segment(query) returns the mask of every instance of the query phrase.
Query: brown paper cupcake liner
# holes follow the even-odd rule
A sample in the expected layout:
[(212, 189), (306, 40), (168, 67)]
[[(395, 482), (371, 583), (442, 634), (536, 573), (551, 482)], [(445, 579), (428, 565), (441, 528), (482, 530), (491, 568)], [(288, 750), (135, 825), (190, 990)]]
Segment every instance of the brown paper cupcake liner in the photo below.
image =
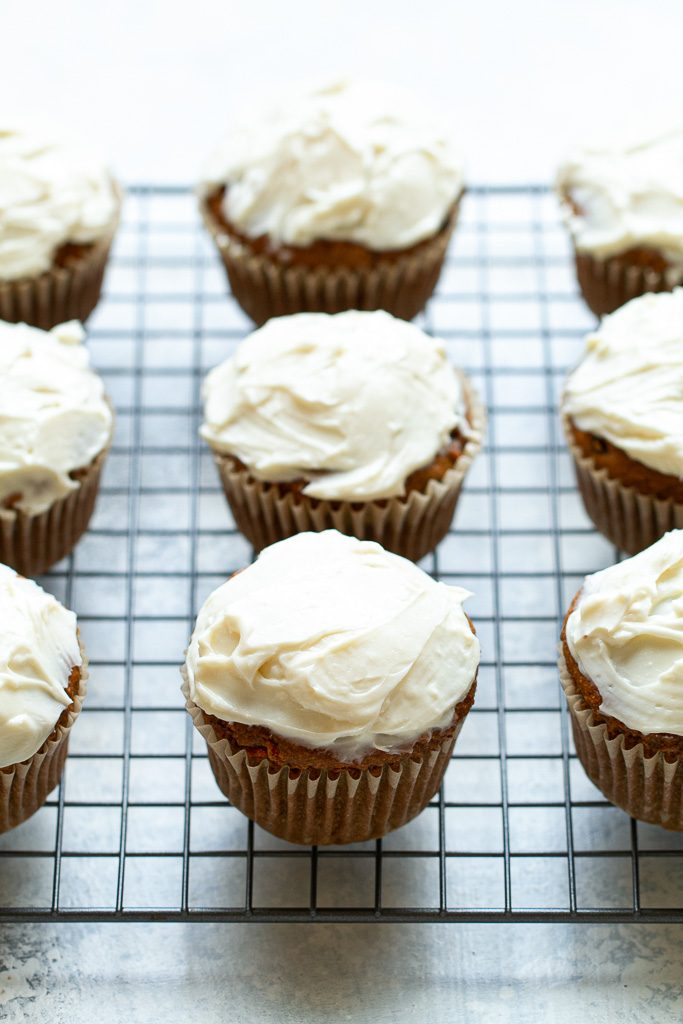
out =
[[(118, 223), (118, 211), (115, 221), (103, 236), (91, 245), (83, 248), (83, 253), (66, 266), (55, 265), (39, 276), (11, 281), (0, 281), (0, 319), (11, 323), (22, 322), (46, 330), (64, 322), (75, 319), (85, 322), (99, 301), (106, 266), (111, 246)], [(119, 208), (123, 192), (116, 186)]]
[(642, 742), (627, 749), (623, 734), (610, 738), (606, 725), (598, 720), (577, 689), (566, 665), (563, 653), (560, 648), (559, 670), (560, 679), (568, 704), (576, 753), (588, 776), (609, 801), (625, 811), (634, 818), (672, 830), (683, 831), (683, 760), (668, 761), (663, 752), (647, 757)]
[(592, 312), (599, 316), (611, 313), (632, 299), (648, 292), (669, 291), (683, 283), (683, 267), (668, 266), (663, 272), (650, 267), (627, 263), (624, 258), (615, 257), (599, 259), (589, 254), (575, 251), (575, 261), (577, 277), (584, 299)]
[(0, 562), (10, 566), (23, 576), (32, 577), (40, 575), (70, 552), (87, 528), (94, 509), (99, 488), (101, 473), (109, 450), (107, 446), (78, 476), (78, 487), (56, 501), (44, 512), (32, 515), (16, 510), (0, 508)]
[(278, 485), (254, 479), (246, 468), (238, 466), (233, 458), (214, 451), (214, 457), (224, 491), (238, 528), (257, 551), (271, 544), (301, 532), (334, 529), (362, 540), (374, 540), (389, 550), (417, 562), (435, 547), (449, 530), (465, 477), (481, 446), (485, 422), (485, 411), (470, 384), (466, 384), (471, 434), (455, 464), (440, 480), (430, 479), (424, 491), (412, 490), (405, 496), (363, 502), (337, 501), (314, 499), (293, 490), (281, 491)]
[(224, 228), (214, 217), (205, 201), (201, 201), (200, 207), (204, 223), (212, 236), (225, 268), (233, 297), (258, 326), (273, 317), (303, 312), (321, 312), (332, 314), (351, 309), (368, 310), (383, 309), (402, 319), (410, 320), (422, 310), (436, 287), (457, 217), (459, 202), (454, 208), (445, 226), (434, 237), (402, 255), (395, 254), (371, 268), (286, 266), (271, 255), (256, 253)]
[(378, 838), (403, 825), (419, 814), (438, 790), (466, 715), (459, 719), (454, 730), (440, 745), (420, 756), (407, 753), (401, 757), (398, 768), (389, 763), (380, 767), (331, 770), (278, 768), (266, 758), (252, 764), (246, 751), (225, 738), (218, 738), (207, 716), (190, 698), (186, 672), (183, 666), (183, 694), (194, 725), (206, 741), (210, 764), (219, 788), (232, 804), (265, 830), (287, 841), (307, 845), (345, 844)]
[(17, 826), (34, 814), (45, 802), (48, 796), (60, 781), (67, 755), (70, 730), (79, 714), (86, 694), (88, 674), (88, 659), (79, 635), (78, 640), (82, 658), (78, 692), (66, 714), (36, 753), (28, 760), (0, 769), (0, 834)]
[(598, 469), (591, 458), (585, 455), (573, 439), (568, 418), (563, 416), (563, 424), (568, 446), (573, 457), (576, 479), (587, 512), (597, 529), (621, 550), (629, 554), (636, 554), (652, 544), (670, 530), (683, 527), (683, 506), (672, 499), (660, 499), (653, 495), (642, 493), (609, 476), (606, 468)]

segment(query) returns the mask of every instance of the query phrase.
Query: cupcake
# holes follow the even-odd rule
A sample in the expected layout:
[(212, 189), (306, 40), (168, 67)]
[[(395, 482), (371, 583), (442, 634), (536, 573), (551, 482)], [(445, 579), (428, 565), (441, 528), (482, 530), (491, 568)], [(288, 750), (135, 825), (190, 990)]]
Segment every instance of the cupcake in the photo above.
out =
[(86, 320), (98, 302), (106, 263), (119, 215), (120, 191), (105, 168), (89, 152), (53, 135), (27, 130), (9, 128), (0, 131), (0, 319), (9, 322), (25, 322), (45, 330), (70, 319)]
[(379, 545), (330, 532), (301, 534), (266, 549), (255, 562), (214, 591), (201, 608), (186, 656), (183, 690), (193, 722), (207, 743), (209, 758), (217, 783), (230, 802), (266, 830), (288, 841), (305, 844), (340, 844), (377, 838), (406, 823), (423, 809), (439, 787), (459, 731), (475, 697), (479, 644), (461, 605), (468, 592), (435, 581), (410, 562), (383, 550)]
[(0, 560), (28, 577), (38, 575), (69, 553), (87, 527), (94, 508), (101, 473), (113, 434), (113, 413), (99, 376), (89, 368), (89, 356), (83, 344), (84, 331), (77, 321), (60, 325), (47, 332), (21, 324), (0, 323)]
[(443, 124), (408, 93), (369, 82), (337, 82), (318, 89), (298, 88), (250, 113), (209, 160), (199, 191), (202, 215), (221, 255), (235, 300), (258, 325), (272, 317), (304, 311), (333, 313), (352, 308), (371, 310), (381, 308), (409, 320), (421, 310), (436, 287), (463, 191), (463, 166)]
[(80, 710), (85, 693), (87, 674), (85, 654), (79, 640), (75, 615), (34, 583), (18, 575), (9, 567), (0, 564), (0, 833), (13, 828), (37, 811), (60, 780), (66, 757), (70, 730)]
[(669, 529), (683, 526), (683, 287), (670, 294), (644, 295), (604, 319), (599, 329), (588, 335), (584, 357), (567, 382), (562, 400), (562, 413), (565, 432), (574, 461), (577, 480), (588, 514), (600, 531), (621, 549), (633, 554), (652, 544)]
[(649, 549), (623, 562), (587, 577), (571, 605), (562, 630), (560, 677), (568, 700), (576, 752), (590, 779), (609, 800), (637, 819), (683, 831), (683, 576), (683, 530), (670, 531)]
[(574, 244), (577, 276), (586, 303), (597, 316), (611, 313), (629, 300), (644, 293), (667, 291), (683, 283), (683, 128), (629, 147), (595, 148), (580, 150), (560, 167), (557, 186)]
[(443, 344), (411, 325), (384, 312), (349, 311), (338, 314), (298, 314), (272, 320), (244, 340), (233, 355), (209, 373), (203, 388), (205, 411), (201, 434), (213, 450), (221, 481), (238, 527), (257, 550), (299, 532), (332, 528), (357, 537), (377, 541), (390, 550), (417, 561), (435, 547), (449, 527), (465, 475), (480, 446), (485, 414), (470, 383), (447, 362)]

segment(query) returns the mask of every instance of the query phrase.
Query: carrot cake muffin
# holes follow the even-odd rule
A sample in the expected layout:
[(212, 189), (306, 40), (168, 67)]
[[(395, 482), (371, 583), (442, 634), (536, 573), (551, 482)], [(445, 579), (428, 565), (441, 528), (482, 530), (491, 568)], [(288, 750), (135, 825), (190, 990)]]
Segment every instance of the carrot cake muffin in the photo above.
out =
[(597, 316), (612, 312), (629, 300), (646, 292), (666, 291), (683, 283), (683, 127), (629, 146), (584, 149), (576, 153), (561, 166), (557, 179), (557, 186), (574, 244), (578, 280), (586, 302)]
[(268, 831), (292, 842), (324, 844), (355, 842), (378, 837), (418, 815), (438, 789), (457, 736), (474, 699), (480, 646), (462, 606), (469, 592), (437, 582), (407, 560), (384, 551), (379, 545), (327, 531), (301, 534), (267, 548), (252, 565), (234, 576), (210, 595), (199, 614), (186, 656), (183, 689), (193, 722), (207, 742), (210, 762), (219, 787), (232, 803)]
[(318, 88), (294, 88), (245, 117), (210, 159), (199, 190), (203, 217), (223, 260), (235, 299), (258, 325), (271, 317), (303, 311), (336, 312), (351, 308), (384, 309), (409, 320), (421, 310), (436, 286), (464, 188), (463, 165), (444, 124), (409, 93), (374, 82), (340, 81)]
[(671, 528), (683, 526), (683, 287), (670, 294), (646, 295), (636, 299), (603, 320), (598, 330), (588, 335), (584, 357), (567, 381), (562, 402), (564, 428), (575, 465), (577, 480), (587, 511), (597, 528), (620, 548), (631, 553), (644, 549)]
[(587, 577), (569, 609), (562, 632), (561, 679), (569, 704), (576, 751), (589, 777), (608, 799), (639, 819), (683, 831), (683, 591), (683, 530), (667, 533), (654, 545), (630, 559)]
[(33, 582), (19, 576), (9, 567), (0, 564), (0, 833), (15, 827), (40, 808), (60, 779), (67, 752), (69, 732), (80, 710), (85, 691), (87, 673), (84, 653), (79, 640), (75, 615)]
[(27, 576), (39, 575), (71, 550), (88, 525), (98, 491), (100, 475), (113, 434), (113, 412), (100, 377), (90, 368), (82, 326), (76, 322), (65, 323), (47, 332), (22, 324), (0, 323), (0, 560)]
[(340, 314), (298, 314), (273, 320), (246, 338), (232, 356), (209, 373), (204, 385), (205, 413), (201, 433), (213, 450), (221, 479), (238, 527), (257, 549), (298, 532), (331, 528), (382, 543), (386, 548), (416, 560), (434, 548), (449, 528), (464, 476), (480, 446), (484, 415), (471, 384), (447, 362), (443, 343), (385, 312), (348, 311)]
[(97, 304), (108, 254), (119, 217), (120, 191), (103, 165), (87, 151), (52, 133), (17, 127), (0, 129), (0, 319), (11, 322), (23, 321), (46, 330), (69, 319), (85, 320)]

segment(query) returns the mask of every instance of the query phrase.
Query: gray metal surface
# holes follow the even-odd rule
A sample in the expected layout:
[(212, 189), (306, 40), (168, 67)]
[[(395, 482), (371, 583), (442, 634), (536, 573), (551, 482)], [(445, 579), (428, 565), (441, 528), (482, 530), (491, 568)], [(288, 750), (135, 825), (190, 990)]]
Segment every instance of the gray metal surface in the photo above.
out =
[(255, 828), (222, 798), (213, 781), (203, 748), (181, 705), (178, 669), (197, 609), (214, 586), (252, 558), (248, 545), (235, 531), (209, 456), (198, 440), (200, 382), (205, 372), (228, 354), (250, 326), (226, 292), (222, 271), (199, 227), (193, 198), (186, 190), (139, 187), (129, 195), (103, 302), (89, 324), (89, 347), (118, 410), (116, 439), (92, 528), (71, 556), (41, 582), (77, 611), (91, 661), (91, 683), (86, 707), (74, 731), (65, 778), (42, 812), (0, 840), (0, 920), (414, 921), (683, 920), (683, 841), (677, 836), (633, 821), (601, 799), (574, 758), (554, 665), (560, 616), (584, 575), (611, 563), (618, 555), (591, 527), (580, 505), (554, 410), (564, 374), (580, 353), (582, 335), (593, 321), (576, 294), (567, 244), (552, 197), (541, 188), (470, 190), (441, 285), (420, 323), (445, 339), (452, 359), (469, 373), (489, 406), (488, 443), (469, 477), (451, 534), (422, 565), (437, 577), (466, 586), (475, 594), (467, 606), (481, 636), (482, 664), (476, 705), (461, 735), (441, 793), (418, 819), (380, 842), (320, 850), (292, 847)]

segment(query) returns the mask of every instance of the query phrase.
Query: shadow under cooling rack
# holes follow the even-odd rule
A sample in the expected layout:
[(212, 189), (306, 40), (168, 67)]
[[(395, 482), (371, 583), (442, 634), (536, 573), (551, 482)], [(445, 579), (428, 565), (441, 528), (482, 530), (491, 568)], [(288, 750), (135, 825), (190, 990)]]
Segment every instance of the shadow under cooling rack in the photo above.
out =
[(253, 826), (221, 797), (180, 698), (178, 668), (197, 610), (209, 592), (253, 555), (232, 524), (209, 457), (198, 440), (200, 382), (205, 372), (228, 354), (250, 326), (227, 293), (223, 273), (200, 226), (190, 190), (141, 186), (130, 190), (106, 285), (106, 296), (88, 325), (91, 354), (117, 407), (117, 433), (92, 528), (71, 556), (40, 582), (76, 611), (92, 663), (88, 699), (74, 730), (64, 782), (38, 814), (0, 839), (0, 920), (444, 921), (475, 920), (683, 921), (683, 838), (633, 821), (603, 800), (574, 758), (555, 667), (560, 616), (586, 573), (611, 564), (619, 554), (593, 531), (578, 500), (554, 411), (564, 375), (580, 353), (583, 333), (593, 322), (576, 293), (569, 249), (553, 197), (541, 188), (470, 188), (439, 289), (418, 323), (445, 339), (451, 359), (467, 371), (490, 408), (487, 444), (467, 481), (452, 532), (422, 566), (437, 577), (467, 587), (474, 595), (467, 604), (481, 639), (482, 661), (477, 699), (438, 798), (414, 821), (381, 841), (343, 848), (294, 848)]

